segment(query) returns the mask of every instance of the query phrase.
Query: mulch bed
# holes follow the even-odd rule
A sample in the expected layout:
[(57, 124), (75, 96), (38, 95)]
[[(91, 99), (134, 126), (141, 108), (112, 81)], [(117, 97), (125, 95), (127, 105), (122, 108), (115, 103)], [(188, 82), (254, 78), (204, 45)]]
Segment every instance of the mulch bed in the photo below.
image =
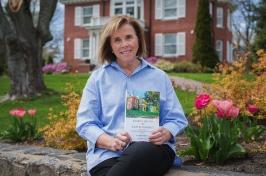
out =
[[(184, 166), (185, 165), (192, 165), (196, 167), (209, 169), (211, 170), (224, 171), (243, 172), (249, 174), (265, 175), (266, 176), (266, 151), (258, 151), (259, 144), (264, 143), (266, 146), (266, 133), (264, 133), (261, 138), (257, 141), (251, 143), (243, 144), (247, 151), (247, 155), (245, 157), (241, 158), (236, 158), (228, 161), (223, 165), (219, 165), (212, 163), (206, 163), (199, 161), (193, 160), (195, 159), (191, 156), (182, 157)], [(181, 150), (186, 148), (189, 147), (189, 141), (185, 135), (184, 134), (177, 137), (177, 145), (176, 143), (177, 150)]]

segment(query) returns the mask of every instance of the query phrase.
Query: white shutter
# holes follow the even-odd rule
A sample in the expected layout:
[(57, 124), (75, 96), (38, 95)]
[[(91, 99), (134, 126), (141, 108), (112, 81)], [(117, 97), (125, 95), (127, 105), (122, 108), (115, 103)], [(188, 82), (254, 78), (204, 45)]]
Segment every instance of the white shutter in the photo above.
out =
[(231, 30), (231, 13), (229, 9), (228, 8), (227, 15), (227, 27), (230, 32)]
[(163, 39), (162, 41), (163, 37), (162, 33), (156, 33), (155, 36), (155, 56), (162, 56), (163, 54), (163, 45), (162, 47), (163, 43)]
[(162, 9), (163, 11), (162, 6), (162, 0), (156, 0), (155, 3), (155, 19), (162, 19)]
[(82, 7), (75, 7), (75, 23), (74, 21), (76, 27), (77, 26), (81, 26), (82, 24), (82, 9), (83, 11)]
[(209, 11), (211, 17), (213, 13), (213, 3), (211, 2), (209, 2)]
[(226, 43), (226, 50), (227, 54), (226, 52), (227, 57), (227, 61), (230, 62), (231, 62), (230, 59), (230, 44), (228, 40)]
[(177, 16), (178, 18), (182, 18), (186, 16), (186, 0), (177, 0)]
[(186, 37), (185, 32), (179, 32), (181, 33), (177, 33), (177, 38), (176, 42), (177, 41), (176, 45), (177, 47), (177, 55), (185, 55), (186, 53), (185, 48), (186, 50), (186, 44), (185, 40), (186, 42), (185, 37)]
[(78, 38), (74, 39), (74, 58), (77, 59), (81, 59), (82, 58), (81, 51), (82, 44), (82, 40)]
[(98, 3), (97, 5), (93, 5), (93, 17), (99, 17), (100, 15), (100, 7)]

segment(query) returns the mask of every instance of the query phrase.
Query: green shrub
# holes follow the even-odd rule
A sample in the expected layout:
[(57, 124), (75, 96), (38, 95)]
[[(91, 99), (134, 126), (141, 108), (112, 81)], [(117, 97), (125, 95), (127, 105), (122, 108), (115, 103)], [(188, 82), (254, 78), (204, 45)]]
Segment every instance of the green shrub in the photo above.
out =
[(161, 68), (159, 69), (166, 71), (164, 72), (169, 72), (173, 71), (174, 67), (174, 63), (169, 62), (171, 61), (167, 61), (165, 60), (162, 59), (158, 60), (155, 64), (156, 67)]
[(187, 61), (183, 61), (175, 63), (174, 68), (174, 72), (183, 72), (181, 73), (187, 72), (192, 73), (201, 72), (201, 66), (199, 64), (195, 64), (191, 62)]

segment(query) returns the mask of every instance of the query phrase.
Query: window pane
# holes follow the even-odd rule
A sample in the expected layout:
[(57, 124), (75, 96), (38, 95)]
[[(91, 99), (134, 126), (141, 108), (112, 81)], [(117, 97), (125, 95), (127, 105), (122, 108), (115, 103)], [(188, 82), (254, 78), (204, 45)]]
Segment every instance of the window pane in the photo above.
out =
[(83, 40), (83, 48), (89, 48), (89, 40)]
[(164, 39), (165, 44), (176, 44), (176, 35), (174, 34), (165, 34)]
[(127, 5), (134, 4), (134, 1), (127, 1), (126, 3)]
[(165, 46), (164, 47), (164, 54), (176, 54), (176, 45), (167, 45)]
[(165, 0), (164, 3), (164, 7), (167, 8), (172, 8), (177, 7), (177, 3), (176, 5), (177, 1), (175, 0)]
[(119, 6), (122, 5), (122, 2), (117, 2), (116, 1), (115, 6)]
[(83, 15), (85, 16), (87, 16), (90, 15), (88, 16), (92, 15), (92, 8), (90, 7), (85, 7), (87, 8), (83, 8)]
[(87, 49), (83, 49), (82, 52), (82, 56), (85, 57), (89, 57), (89, 50)]
[(165, 9), (164, 12), (164, 17), (170, 17), (177, 16), (177, 10), (175, 9)]
[(126, 10), (126, 14), (128, 14), (132, 16), (134, 16), (134, 7), (127, 7)]
[(137, 19), (140, 19), (141, 17), (141, 7), (139, 5), (137, 8)]
[(91, 17), (83, 17), (83, 23), (86, 24), (91, 23)]
[(122, 14), (122, 8), (115, 8), (115, 12), (113, 13), (118, 14)]

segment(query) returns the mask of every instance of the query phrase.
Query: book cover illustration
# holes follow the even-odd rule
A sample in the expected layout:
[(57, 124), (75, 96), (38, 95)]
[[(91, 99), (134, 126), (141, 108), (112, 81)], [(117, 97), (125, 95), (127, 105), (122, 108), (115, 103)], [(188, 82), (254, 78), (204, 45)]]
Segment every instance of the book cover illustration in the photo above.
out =
[(148, 141), (148, 138), (152, 131), (158, 128), (159, 127), (159, 123), (160, 101), (160, 92), (152, 91), (145, 91), (136, 90), (132, 91), (127, 91), (126, 94), (126, 101), (125, 108), (126, 106), (125, 115), (125, 131), (127, 131), (130, 135), (132, 137), (132, 141)]

